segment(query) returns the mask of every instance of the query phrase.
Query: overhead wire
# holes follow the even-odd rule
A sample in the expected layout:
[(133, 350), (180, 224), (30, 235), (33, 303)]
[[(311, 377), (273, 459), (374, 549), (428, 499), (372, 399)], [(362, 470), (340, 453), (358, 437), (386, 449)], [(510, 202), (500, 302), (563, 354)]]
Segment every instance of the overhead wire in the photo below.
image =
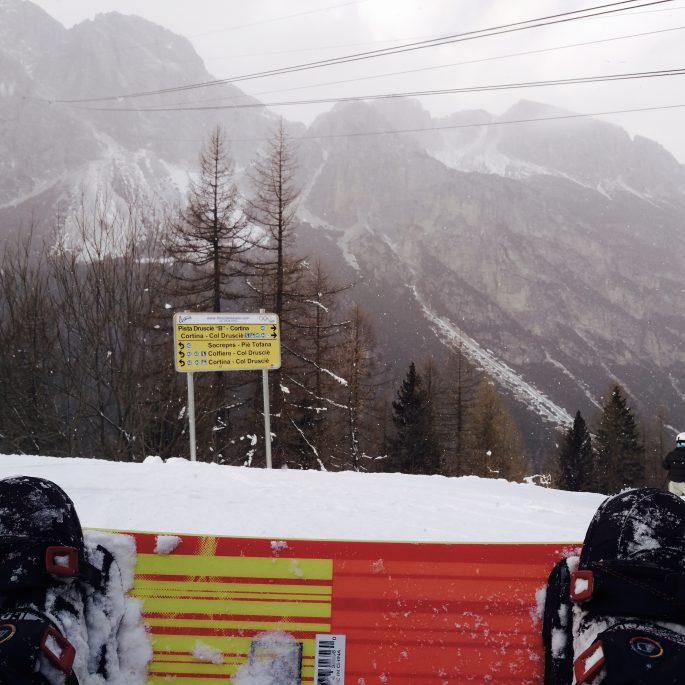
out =
[(201, 105), (142, 107), (105, 107), (77, 106), (78, 109), (103, 112), (167, 112), (208, 111), (309, 105), (372, 100), (393, 99), (479, 92), (489, 92), (502, 90), (569, 85), (680, 76), (685, 75), (685, 68), (681, 68), (640, 72), (630, 72), (626, 73), (534, 81), (451, 88), (364, 95), (262, 103), (258, 101), (231, 105)]
[(630, 16), (648, 14), (660, 12), (669, 12), (683, 10), (685, 9), (685, 6), (679, 6), (677, 7), (661, 8), (653, 10), (647, 10), (640, 12), (634, 12), (626, 11), (625, 16)]
[[(511, 23), (489, 28), (470, 31), (402, 45), (327, 59), (227, 78), (170, 87), (161, 89), (87, 98), (67, 98), (50, 100), (61, 103), (78, 103), (99, 102), (168, 94), (181, 92), (270, 76), (282, 75), (301, 71), (408, 52), (442, 45), (495, 36), (518, 31), (542, 27), (621, 12), (627, 9), (633, 9), (668, 3), (674, 0), (652, 0), (635, 5), (636, 0), (622, 0), (617, 2)], [(629, 8), (624, 6), (630, 4)]]
[[(543, 48), (474, 59), (438, 65), (434, 65), (417, 68), (364, 76), (287, 88), (273, 89), (250, 93), (250, 97), (254, 97), (298, 90), (303, 90), (350, 83), (424, 72), (434, 70), (481, 63), (516, 57), (547, 53), (559, 50), (583, 47), (621, 40), (658, 34), (681, 30), (685, 29), (685, 25), (670, 28), (632, 34), (563, 45), (547, 48)], [(216, 98), (201, 100), (196, 102), (214, 102), (244, 98), (246, 95), (233, 95)], [(169, 103), (173, 105), (177, 104), (181, 106), (188, 103)]]
[[(380, 135), (387, 135), (432, 132), (472, 128), (488, 127), (573, 119), (586, 118), (609, 115), (637, 113), (685, 108), (684, 104), (667, 105), (639, 108), (633, 108), (585, 113), (571, 113), (546, 117), (534, 117), (510, 120), (496, 120), (474, 123), (443, 125), (428, 127), (420, 127), (400, 129), (392, 129), (372, 131), (360, 131), (344, 133), (317, 134), (292, 137), (296, 141), (343, 138), (353, 138)], [(254, 139), (229, 138), (229, 142), (262, 142), (264, 138)]]
[[(486, 62), (545, 53), (554, 51), (601, 44), (615, 41), (666, 33), (685, 29), (685, 25), (656, 30), (563, 45), (492, 56), (443, 64), (376, 74), (292, 87), (272, 89), (254, 92), (248, 94), (231, 95), (194, 100), (195, 104), (218, 102), (224, 102), (228, 100), (240, 100), (246, 97), (251, 97), (311, 89), (390, 77), (417, 73)], [(185, 106), (190, 105), (187, 101), (167, 103), (166, 107)]]
[[(427, 39), (427, 37), (421, 36), (415, 36), (402, 39), (388, 39), (351, 43), (292, 48), (287, 50), (277, 50), (265, 52), (264, 51), (247, 53), (221, 54), (205, 57), (204, 61), (209, 63), (220, 62), (231, 60), (242, 59), (250, 57), (266, 57), (278, 55), (297, 54), (308, 52), (320, 52), (326, 50), (331, 50), (382, 44), (395, 43), (399, 40), (416, 40)], [(642, 12), (630, 12), (627, 8), (622, 16), (632, 16), (644, 14), (670, 12), (680, 10), (685, 10), (685, 6), (662, 8), (651, 10), (646, 10)]]
[[(665, 110), (673, 110), (685, 108), (684, 104), (665, 105), (642, 108), (633, 108), (581, 113), (571, 113), (546, 117), (534, 117), (522, 119), (485, 121), (448, 125), (441, 125), (430, 127), (419, 127), (408, 129), (387, 129), (383, 130), (327, 134), (308, 134), (292, 137), (293, 141), (300, 141), (326, 139), (368, 137), (384, 135), (427, 133), (463, 129), (512, 125), (569, 119), (578, 119), (602, 116), (649, 112)], [(243, 138), (227, 136), (226, 140), (230, 143), (259, 143), (268, 142), (269, 138), (265, 137), (255, 137)], [(154, 140), (158, 142), (171, 142), (202, 143), (204, 139), (196, 138), (169, 138), (155, 137)]]

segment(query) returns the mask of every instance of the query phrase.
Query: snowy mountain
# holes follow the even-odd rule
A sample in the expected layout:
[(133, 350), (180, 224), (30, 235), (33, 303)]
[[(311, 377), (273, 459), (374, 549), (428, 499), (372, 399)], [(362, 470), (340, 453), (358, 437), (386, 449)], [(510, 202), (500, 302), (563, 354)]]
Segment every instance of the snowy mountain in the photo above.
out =
[[(156, 199), (175, 203), (185, 195), (189, 175), (195, 168), (200, 147), (219, 118), (210, 112), (112, 112), (112, 107), (122, 106), (120, 100), (91, 100), (98, 97), (153, 90), (174, 85), (212, 80), (189, 41), (141, 18), (111, 12), (66, 29), (28, 0), (2, 0), (0, 7), (0, 220), (4, 236), (37, 221), (41, 233), (52, 227), (58, 212), (65, 221), (84, 197), (92, 200), (99, 192), (123, 207), (135, 201)], [(220, 116), (221, 124), (252, 139), (264, 138), (276, 119), (270, 113), (238, 111)], [(224, 84), (212, 90), (212, 96), (237, 101), (250, 100), (234, 86)], [(255, 143), (236, 143), (233, 151), (239, 166), (245, 166), (254, 155)], [(125, 102), (144, 111), (161, 102), (155, 98)], [(184, 95), (174, 101), (183, 104)]]
[[(613, 198), (623, 193), (633, 194), (648, 201), (685, 204), (685, 169), (662, 145), (637, 135), (633, 139), (620, 127), (591, 118), (578, 118), (576, 114), (541, 103), (523, 100), (517, 103), (498, 117), (483, 111), (459, 112), (446, 117), (433, 119), (417, 102), (381, 101), (376, 107), (394, 129), (435, 128), (435, 133), (412, 133), (417, 143), (433, 157), (452, 169), (524, 179), (542, 175), (569, 180)], [(503, 125), (504, 122), (519, 122), (514, 125)]]
[[(322, 136), (317, 148), (307, 149), (306, 166), (314, 171), (303, 203), (309, 224), (327, 227), (330, 262), (341, 263), (367, 287), (365, 301), (382, 323), (384, 345), (403, 363), (451, 340), (464, 340), (478, 364), (488, 369), (532, 412), (554, 423), (578, 408), (591, 415), (613, 377), (621, 381), (641, 404), (647, 418), (662, 403), (677, 417), (685, 407), (679, 380), (683, 374), (683, 337), (685, 321), (680, 313), (678, 277), (685, 260), (681, 238), (685, 209), (685, 168), (657, 144), (638, 138), (631, 140), (621, 128), (593, 120), (548, 122), (539, 130), (531, 125), (458, 130), (448, 146), (449, 132), (330, 138), (341, 132), (413, 129), (441, 125), (414, 102), (377, 105), (355, 103), (337, 107), (314, 122), (309, 135)], [(542, 106), (524, 102), (502, 117), (507, 120), (554, 114)], [(468, 113), (462, 119), (486, 121), (485, 113)]]
[[(300, 243), (304, 252), (323, 257), (340, 280), (357, 282), (353, 295), (375, 315), (378, 338), (399, 379), (411, 360), (421, 361), (428, 353), (439, 355), (446, 345), (461, 344), (478, 365), (488, 370), (508, 393), (529, 440), (554, 440), (552, 427), (566, 422), (577, 408), (591, 416), (613, 377), (621, 381), (632, 395), (647, 420), (662, 403), (676, 423), (685, 408), (685, 361), (680, 276), (685, 266), (685, 168), (660, 146), (602, 121), (576, 118), (546, 105), (522, 101), (499, 117), (483, 111), (465, 111), (436, 120), (415, 100), (342, 103), (315, 120), (298, 146), (302, 187)], [(167, 112), (148, 111), (154, 105), (190, 102), (191, 94), (98, 100), (212, 79), (189, 41), (138, 17), (109, 13), (66, 29), (28, 0), (0, 0), (0, 241), (37, 223), (42, 233), (74, 213), (80, 202), (103, 192), (118, 206), (152, 198), (170, 204), (182, 198), (202, 144), (214, 123), (222, 123), (232, 138), (239, 172), (243, 172), (277, 119), (265, 109)], [(250, 101), (237, 87), (225, 83), (193, 97), (223, 102)]]

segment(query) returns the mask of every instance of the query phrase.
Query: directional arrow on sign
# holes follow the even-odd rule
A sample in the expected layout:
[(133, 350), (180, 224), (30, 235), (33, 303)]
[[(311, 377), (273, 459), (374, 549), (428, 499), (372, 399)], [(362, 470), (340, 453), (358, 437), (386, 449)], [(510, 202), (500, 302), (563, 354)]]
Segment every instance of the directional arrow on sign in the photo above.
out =
[(178, 345), (180, 349), (183, 349), (184, 348), (184, 344), (183, 342), (179, 342)]
[(272, 325), (271, 328), (271, 330), (275, 332), (277, 329), (278, 328), (274, 325)]
[(271, 337), (273, 338), (277, 338), (278, 337), (276, 333), (272, 333)]
[(183, 359), (179, 359), (179, 366), (185, 366), (185, 361)]

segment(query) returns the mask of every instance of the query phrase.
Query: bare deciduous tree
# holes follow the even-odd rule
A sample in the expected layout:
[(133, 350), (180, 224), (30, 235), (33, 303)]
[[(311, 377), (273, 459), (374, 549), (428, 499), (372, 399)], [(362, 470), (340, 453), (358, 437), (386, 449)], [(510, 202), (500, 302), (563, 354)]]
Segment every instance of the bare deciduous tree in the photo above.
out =
[[(200, 170), (198, 180), (190, 185), (187, 204), (170, 224), (166, 241), (166, 252), (173, 259), (174, 287), (178, 304), (197, 310), (221, 312), (229, 302), (234, 309), (240, 307), (237, 303), (244, 295), (243, 289), (242, 256), (250, 247), (246, 229), (247, 223), (242, 207), (242, 198), (235, 179), (234, 163), (222, 128), (218, 126), (213, 129), (200, 155)], [(231, 427), (231, 410), (237, 403), (234, 384), (235, 377), (229, 378), (223, 372), (202, 375), (197, 385), (198, 396), (206, 407), (201, 416), (198, 434), (201, 455), (212, 460), (223, 461), (229, 448)]]
[(43, 250), (36, 253), (32, 250), (32, 233), (26, 237), (6, 246), (0, 269), (0, 401), (0, 444), (4, 452), (33, 453), (57, 453), (64, 447), (65, 435), (55, 400), (54, 386), (55, 374), (54, 344), (56, 333), (56, 318), (49, 304), (49, 281), (45, 266)]
[(333, 283), (321, 264), (317, 263), (310, 267), (303, 262), (305, 272), (300, 280), (297, 311), (291, 313), (290, 327), (291, 335), (284, 347), (287, 353), (287, 363), (283, 371), (283, 380), (292, 389), (285, 400), (285, 410), (289, 418), (291, 457), (300, 468), (335, 468), (336, 419), (343, 406), (341, 402), (341, 390), (348, 382), (340, 373), (340, 354), (346, 322), (337, 320), (337, 297), (350, 286), (339, 286)]
[(264, 231), (264, 235), (259, 239), (258, 246), (268, 255), (253, 264), (259, 276), (259, 283), (265, 285), (257, 293), (260, 300), (267, 309), (278, 315), (280, 319), (286, 320), (289, 301), (296, 293), (292, 291), (289, 276), (297, 272), (297, 262), (289, 252), (294, 240), (297, 203), (300, 193), (295, 180), (297, 164), (291, 142), (281, 122), (264, 151), (254, 163), (252, 177), (254, 192), (247, 202), (246, 213), (250, 221)]
[(121, 460), (139, 460), (170, 445), (178, 422), (169, 419), (179, 413), (179, 391), (172, 368), (169, 316), (162, 298), (167, 289), (156, 227), (148, 223), (138, 207), (129, 207), (126, 214), (116, 213), (104, 202), (90, 209), (83, 208), (76, 222), (77, 241), (60, 241), (50, 255), (51, 306), (59, 322), (56, 346), (59, 362), (57, 395), (69, 439), (68, 454), (95, 454), (105, 458)]
[(353, 305), (349, 317), (349, 323), (346, 329), (344, 345), (341, 352), (341, 372), (347, 380), (344, 395), (344, 421), (340, 443), (340, 454), (342, 465), (357, 471), (368, 470), (371, 452), (378, 449), (382, 440), (380, 433), (377, 400), (378, 389), (382, 384), (383, 369), (376, 348), (376, 340), (371, 321), (367, 313), (358, 305)]
[(241, 298), (240, 257), (249, 247), (245, 230), (246, 220), (242, 210), (241, 196), (235, 181), (234, 165), (223, 130), (216, 126), (201, 153), (199, 179), (191, 184), (187, 204), (179, 213), (178, 217), (170, 223), (166, 240), (167, 253), (173, 258), (176, 267), (178, 294), (193, 307), (201, 310), (222, 311), (222, 301)]
[(473, 403), (480, 378), (480, 374), (468, 360), (461, 344), (449, 351), (443, 376), (444, 391), (438, 408), (439, 422), (438, 430), (442, 446), (444, 473), (450, 476), (460, 476), (468, 474), (464, 468), (464, 453), (469, 427), (467, 422), (468, 412)]
[[(296, 211), (299, 192), (295, 178), (297, 164), (292, 146), (282, 123), (254, 164), (252, 172), (253, 194), (247, 199), (246, 216), (260, 234), (254, 238), (259, 257), (250, 257), (247, 269), (249, 273), (248, 282), (257, 306), (279, 316), (281, 340), (286, 340), (293, 336), (289, 326), (301, 315), (302, 284), (307, 275), (302, 259), (296, 258), (291, 252), (296, 226)], [(273, 453), (275, 465), (287, 464), (288, 454), (287, 434), (295, 427), (288, 413), (287, 404), (289, 389), (283, 381), (285, 371), (296, 362), (290, 358), (287, 350), (283, 349), (282, 367), (270, 373), (271, 423), (274, 436)]]
[(481, 380), (473, 403), (468, 412), (467, 420), (470, 425), (464, 451), (464, 472), (482, 477), (503, 478), (510, 480), (519, 480), (525, 475), (526, 461), (523, 450), (521, 436), (512, 417), (500, 399), (493, 381), (486, 377)]

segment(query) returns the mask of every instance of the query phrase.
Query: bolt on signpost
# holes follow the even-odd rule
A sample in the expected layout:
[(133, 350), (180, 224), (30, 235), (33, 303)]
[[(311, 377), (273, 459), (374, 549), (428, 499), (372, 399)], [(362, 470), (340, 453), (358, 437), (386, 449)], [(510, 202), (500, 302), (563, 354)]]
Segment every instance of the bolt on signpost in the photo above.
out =
[(174, 354), (176, 371), (185, 373), (187, 378), (190, 449), (191, 460), (196, 461), (194, 390), (193, 376), (195, 372), (234, 371), (239, 370), (262, 370), (263, 376), (264, 410), (266, 461), (267, 468), (271, 468), (271, 441), (268, 378), (268, 370), (280, 368), (281, 361), (279, 320), (276, 314), (262, 312), (250, 314), (209, 313), (176, 313), (173, 320), (174, 334)]

